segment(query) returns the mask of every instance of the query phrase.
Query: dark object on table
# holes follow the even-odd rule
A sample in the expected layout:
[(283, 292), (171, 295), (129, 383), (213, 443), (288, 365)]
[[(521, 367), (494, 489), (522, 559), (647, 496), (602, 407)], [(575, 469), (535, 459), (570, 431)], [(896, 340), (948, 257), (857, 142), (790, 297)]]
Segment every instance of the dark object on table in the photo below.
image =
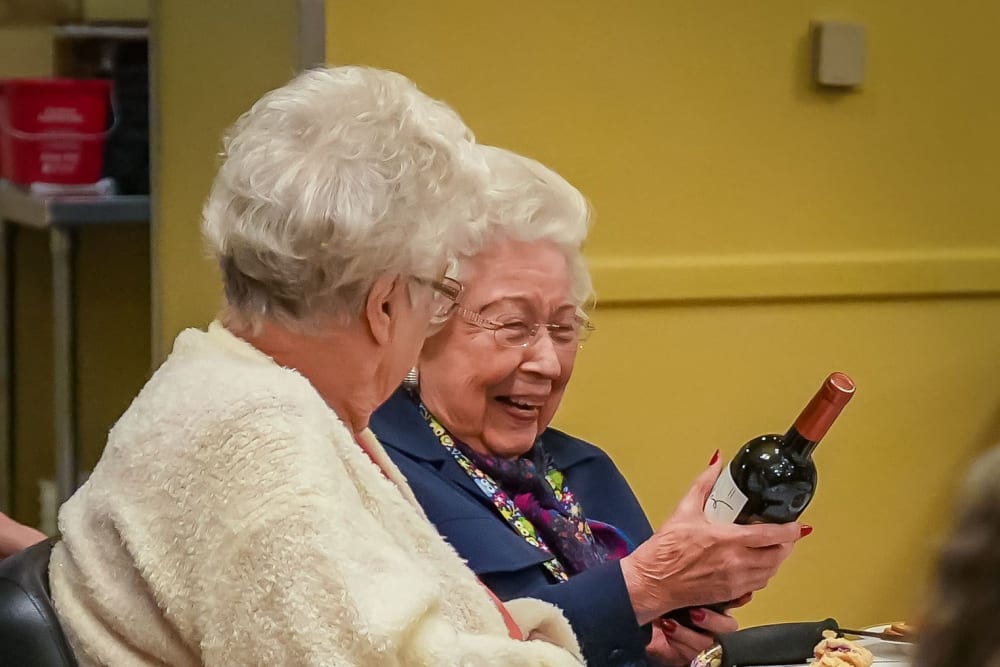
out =
[[(802, 663), (813, 657), (814, 648), (823, 638), (822, 634), (825, 629), (837, 631), (838, 627), (836, 620), (829, 618), (819, 622), (788, 623), (768, 625), (749, 628), (718, 637), (722, 663), (720, 667), (738, 667), (742, 665), (776, 665)], [(699, 664), (696, 658), (694, 665)]]

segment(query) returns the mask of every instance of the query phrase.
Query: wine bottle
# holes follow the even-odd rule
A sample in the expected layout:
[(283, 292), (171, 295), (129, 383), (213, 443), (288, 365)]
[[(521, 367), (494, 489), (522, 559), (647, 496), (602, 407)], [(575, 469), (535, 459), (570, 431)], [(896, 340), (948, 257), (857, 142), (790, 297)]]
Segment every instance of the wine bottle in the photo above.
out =
[[(785, 435), (771, 434), (759, 436), (746, 443), (723, 470), (708, 498), (704, 510), (708, 520), (719, 523), (785, 523), (793, 521), (804, 511), (815, 493), (817, 474), (811, 454), (855, 392), (854, 382), (845, 373), (835, 372), (828, 376), (819, 390), (798, 417)], [(666, 617), (697, 630), (690, 617), (690, 607), (673, 611)], [(722, 614), (728, 602), (706, 606)]]
[(816, 488), (817, 474), (811, 454), (855, 392), (855, 384), (845, 373), (836, 372), (828, 376), (819, 390), (798, 417), (787, 433), (762, 435), (747, 442), (720, 475), (706, 503), (705, 512), (710, 521), (720, 523), (786, 523), (796, 520), (812, 500)]

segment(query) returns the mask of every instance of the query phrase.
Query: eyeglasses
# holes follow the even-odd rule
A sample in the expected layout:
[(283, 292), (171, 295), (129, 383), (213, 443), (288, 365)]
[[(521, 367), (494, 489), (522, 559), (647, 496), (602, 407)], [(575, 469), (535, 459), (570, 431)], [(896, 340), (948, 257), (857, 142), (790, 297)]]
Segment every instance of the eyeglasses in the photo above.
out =
[(548, 334), (554, 345), (561, 347), (581, 345), (596, 328), (588, 319), (575, 315), (571, 321), (564, 323), (528, 323), (521, 315), (513, 314), (500, 316), (495, 319), (489, 319), (460, 305), (455, 310), (461, 317), (471, 324), (493, 332), (496, 342), (503, 347), (523, 348), (533, 344), (539, 331), (543, 328), (547, 329)]
[(456, 307), (458, 298), (464, 289), (462, 284), (453, 278), (445, 277), (440, 280), (427, 279), (416, 276), (410, 276), (418, 284), (431, 287), (434, 292), (432, 303), (433, 307), (432, 318), (443, 318), (449, 316)]

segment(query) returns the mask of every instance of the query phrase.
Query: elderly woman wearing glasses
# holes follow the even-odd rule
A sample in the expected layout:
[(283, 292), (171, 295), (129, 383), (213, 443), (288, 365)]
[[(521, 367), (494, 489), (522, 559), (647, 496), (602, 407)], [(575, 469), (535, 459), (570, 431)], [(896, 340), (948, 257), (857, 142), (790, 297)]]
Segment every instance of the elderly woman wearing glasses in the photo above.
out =
[(61, 541), (53, 551), (50, 573), (54, 602), (70, 642), (82, 665), (578, 665), (578, 646), (558, 608), (533, 599), (499, 604), (427, 520), (399, 472), (367, 428), (370, 413), (392, 393), (414, 362), (432, 320), (452, 310), (455, 291), (442, 281), (448, 254), (473, 248), (488, 173), (462, 122), (447, 106), (429, 99), (400, 75), (357, 67), (310, 71), (261, 99), (238, 121), (226, 142), (226, 154), (205, 209), (203, 230), (221, 265), (227, 303), (221, 321), (179, 334), (171, 354), (111, 431), (103, 457), (86, 484), (60, 510)]
[[(450, 272), (465, 286), (458, 296), (458, 283), (448, 282), (459, 303), (452, 317), (424, 344), (414, 376), (373, 417), (371, 426), (409, 482), (429, 518), (483, 580), (501, 598), (529, 596), (553, 602), (563, 609), (577, 633), (589, 665), (687, 664), (696, 653), (712, 643), (711, 635), (735, 629), (733, 618), (697, 606), (737, 599), (764, 586), (800, 536), (800, 526), (718, 526), (707, 523), (701, 509), (721, 466), (717, 461), (701, 475), (674, 515), (654, 534), (633, 493), (607, 455), (595, 446), (549, 427), (571, 376), (580, 345), (593, 330), (582, 309), (591, 297), (591, 280), (580, 251), (588, 229), (588, 206), (580, 193), (557, 174), (536, 162), (496, 148), (483, 147), (492, 175), (487, 201), (487, 247)], [(671, 610), (689, 606), (697, 631), (671, 621), (658, 624), (651, 642), (650, 622)]]

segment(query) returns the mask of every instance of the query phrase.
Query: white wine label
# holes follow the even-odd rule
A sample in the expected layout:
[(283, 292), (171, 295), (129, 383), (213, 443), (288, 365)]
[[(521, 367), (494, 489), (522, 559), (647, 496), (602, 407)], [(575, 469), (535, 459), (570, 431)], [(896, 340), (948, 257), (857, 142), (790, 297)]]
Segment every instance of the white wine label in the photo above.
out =
[(726, 465), (711, 492), (704, 508), (707, 518), (714, 523), (733, 523), (749, 499), (736, 485), (730, 471), (730, 466)]

